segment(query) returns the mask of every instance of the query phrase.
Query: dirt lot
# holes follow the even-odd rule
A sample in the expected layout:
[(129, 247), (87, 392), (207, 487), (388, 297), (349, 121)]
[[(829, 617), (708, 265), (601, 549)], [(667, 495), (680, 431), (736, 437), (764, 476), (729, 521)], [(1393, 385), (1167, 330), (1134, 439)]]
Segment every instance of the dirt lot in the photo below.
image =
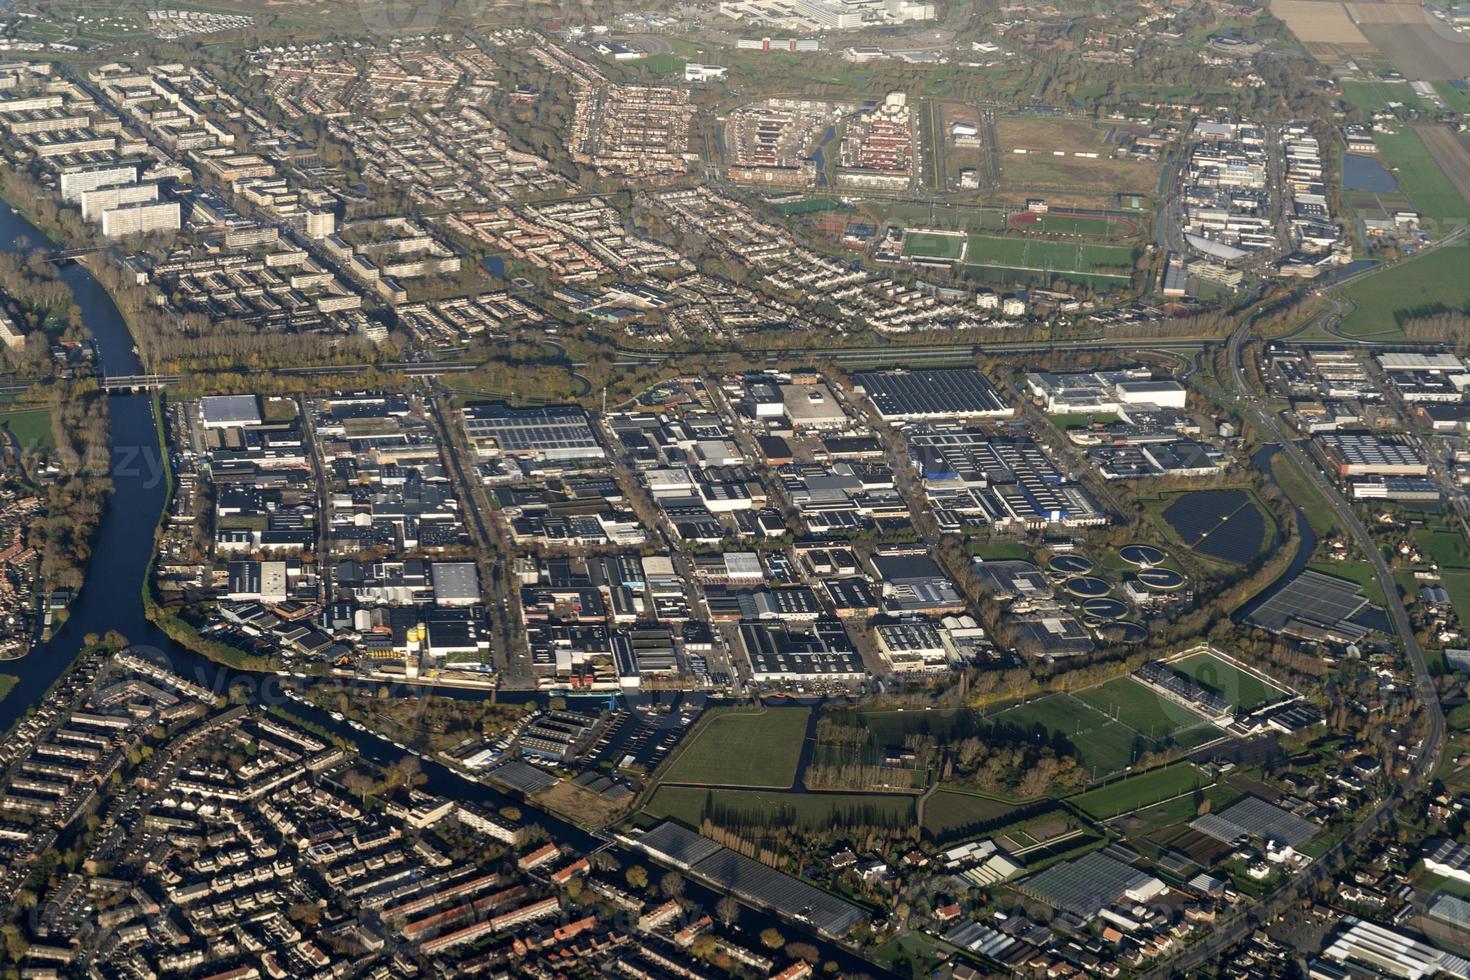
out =
[(1465, 201), (1470, 202), (1470, 150), (1452, 130), (1442, 126), (1417, 127), (1418, 134), (1435, 161)]
[(1350, 18), (1359, 25), (1392, 24), (1419, 24), (1428, 22), (1430, 17), (1421, 7), (1400, 3), (1362, 2), (1349, 2), (1345, 4)]
[(1350, 17), (1344, 4), (1325, 0), (1272, 0), (1270, 10), (1273, 15), (1287, 24), (1288, 28), (1306, 45), (1318, 44), (1368, 47), (1372, 44)]
[[(1158, 183), (1158, 167), (1154, 164), (1142, 161), (1111, 159), (1113, 143), (1106, 141), (1107, 130), (1076, 119), (1005, 116), (996, 120), (997, 139), (1003, 192), (1046, 191), (1056, 202), (1084, 206), (1083, 196), (1093, 200), (1106, 200), (1114, 191), (1150, 195)], [(1077, 152), (1096, 152), (1097, 158), (1077, 157)]]

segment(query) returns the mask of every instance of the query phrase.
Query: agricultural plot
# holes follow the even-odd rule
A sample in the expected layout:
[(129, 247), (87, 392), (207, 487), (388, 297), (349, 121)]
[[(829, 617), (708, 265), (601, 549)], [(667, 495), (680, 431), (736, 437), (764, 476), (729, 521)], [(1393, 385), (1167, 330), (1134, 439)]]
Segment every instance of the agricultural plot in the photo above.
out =
[(1234, 564), (1246, 564), (1259, 553), (1266, 540), (1266, 518), (1247, 491), (1238, 489), (1191, 491), (1179, 495), (1161, 514), (1170, 527), (1189, 548), (1205, 556)]
[(1350, 16), (1344, 4), (1330, 0), (1271, 0), (1270, 13), (1284, 22), (1296, 37), (1309, 48), (1336, 47), (1367, 49), (1371, 47), (1371, 43)]
[(810, 713), (807, 708), (770, 708), (757, 712), (731, 712), (711, 717), (696, 731), (662, 777), (662, 782), (704, 786), (750, 786), (788, 788), (794, 781)]
[(1412, 12), (1414, 23), (1392, 22), (1362, 23), (1362, 31), (1377, 49), (1383, 53), (1406, 77), (1415, 80), (1437, 81), (1461, 78), (1470, 73), (1470, 46), (1451, 32), (1445, 31), (1443, 25), (1421, 5), (1375, 4), (1353, 4), (1355, 9), (1406, 7)]
[(1248, 712), (1263, 705), (1283, 698), (1288, 692), (1257, 675), (1233, 664), (1212, 653), (1206, 652), (1168, 663), (1171, 669), (1192, 679), (1204, 687), (1219, 693), (1239, 711)]
[(1131, 279), (1134, 254), (1131, 248), (1094, 244), (1080, 244), (1013, 237), (970, 235), (966, 247), (964, 264), (970, 266), (1045, 274), (1055, 274), (1093, 278), (1125, 283)]
[[(1399, 185), (1408, 195), (1415, 208), (1438, 230), (1447, 230), (1447, 224), (1470, 220), (1470, 206), (1443, 170), (1417, 129), (1403, 125), (1397, 133), (1377, 133), (1374, 138), (1384, 165), (1394, 171)], [(1437, 144), (1440, 137), (1430, 136)], [(1424, 132), (1434, 132), (1426, 127)]]

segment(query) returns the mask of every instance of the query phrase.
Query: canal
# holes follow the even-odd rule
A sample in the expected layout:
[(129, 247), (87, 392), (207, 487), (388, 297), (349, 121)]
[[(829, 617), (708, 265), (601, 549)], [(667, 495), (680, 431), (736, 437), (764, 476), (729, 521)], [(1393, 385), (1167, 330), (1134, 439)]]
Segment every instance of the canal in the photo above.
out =
[[(387, 740), (335, 721), (325, 713), (286, 697), (280, 676), (240, 673), (217, 664), (177, 644), (145, 617), (143, 597), (156, 527), (167, 501), (167, 482), (152, 398), (146, 394), (109, 395), (112, 493), (102, 519), (82, 589), (70, 608), (68, 621), (21, 660), (0, 662), (0, 671), (17, 677), (17, 685), (0, 703), (0, 730), (7, 730), (35, 704), (78, 657), (88, 634), (104, 635), (113, 629), (126, 638), (136, 653), (163, 662), (188, 679), (225, 695), (235, 685), (245, 685), (258, 705), (281, 707), (350, 741), (368, 759), (387, 766), (406, 753)], [(96, 343), (101, 364), (108, 375), (136, 374), (142, 371), (127, 324), (106, 291), (85, 266), (69, 262), (61, 272)], [(421, 756), (427, 790), (492, 807), (517, 804), (515, 800)], [(13, 251), (50, 246), (44, 234), (0, 200), (0, 250)], [(537, 820), (558, 837), (586, 850), (598, 843), (584, 831), (540, 814)]]
[[(281, 708), (354, 745), (364, 758), (386, 767), (409, 754), (390, 741), (334, 720), (328, 713), (287, 697), (282, 676), (239, 672), (210, 661), (173, 641), (145, 617), (143, 598), (157, 524), (167, 503), (168, 487), (152, 396), (145, 394), (110, 395), (112, 494), (103, 516), (82, 590), (71, 606), (69, 620), (22, 660), (0, 662), (0, 672), (16, 675), (19, 683), (0, 703), (0, 730), (7, 730), (38, 702), (82, 652), (84, 636), (115, 630), (127, 639), (133, 652), (167, 664), (174, 672), (223, 695), (243, 685), (255, 705)], [(61, 272), (94, 339), (104, 371), (111, 376), (143, 373), (127, 324), (110, 297), (85, 266), (69, 262)], [(545, 828), (552, 838), (587, 854), (604, 843), (591, 833), (419, 755), (426, 792), (495, 809), (512, 805), (527, 811), (527, 819)], [(45, 235), (0, 199), (0, 250), (11, 252), (50, 245)], [(837, 945), (807, 936), (797, 936), (815, 943), (848, 974), (893, 975)], [(790, 933), (793, 929), (768, 913), (743, 906), (735, 927), (753, 947), (757, 932), (769, 926)], [(685, 895), (709, 909), (722, 896), (697, 881), (689, 881)], [(621, 866), (639, 860), (619, 847), (611, 852)], [(438, 691), (443, 694), (480, 698), (485, 693)], [(528, 700), (539, 696), (526, 691), (513, 699)]]

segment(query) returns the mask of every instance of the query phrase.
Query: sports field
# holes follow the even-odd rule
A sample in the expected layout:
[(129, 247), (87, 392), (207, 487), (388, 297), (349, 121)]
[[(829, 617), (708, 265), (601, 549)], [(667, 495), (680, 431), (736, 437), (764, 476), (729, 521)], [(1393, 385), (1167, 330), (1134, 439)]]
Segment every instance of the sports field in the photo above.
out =
[(796, 215), (807, 214), (831, 210), (840, 210), (846, 207), (840, 199), (832, 197), (815, 197), (780, 203), (772, 206), (776, 212), (786, 215)]
[(1201, 716), (1178, 704), (1165, 698), (1129, 677), (1123, 677), (1108, 682), (1098, 687), (1076, 693), (1076, 697), (1107, 715), (1119, 719), (1140, 732), (1156, 739), (1166, 737), (1184, 729), (1200, 725), (1203, 721)]
[(758, 712), (731, 712), (711, 717), (700, 725), (661, 778), (661, 782), (706, 786), (748, 786), (789, 788), (794, 781), (810, 713), (807, 708), (769, 708)]
[(1140, 733), (1112, 719), (1092, 706), (1065, 694), (1052, 694), (1024, 705), (1020, 705), (993, 716), (995, 722), (1018, 726), (1026, 732), (1038, 726), (1069, 741), (1080, 764), (1096, 771), (1098, 776), (1117, 771), (1133, 763), (1139, 743), (1144, 740)]
[(690, 786), (660, 786), (644, 807), (644, 812), (655, 817), (672, 817), (697, 828), (706, 809), (713, 806), (754, 825), (773, 820), (789, 821), (801, 826), (820, 827), (836, 824), (900, 826), (913, 823), (915, 797), (894, 795), (781, 792), (750, 790), (712, 789)]
[(910, 231), (905, 234), (903, 252), (905, 256), (930, 259), (944, 259), (952, 261), (960, 261), (964, 256), (966, 237), (959, 233), (945, 234), (927, 231)]
[(1190, 792), (1211, 782), (1209, 776), (1187, 761), (1128, 777), (1070, 798), (1070, 802), (1097, 819), (1109, 819), (1124, 813)]
[(1133, 250), (1125, 247), (1096, 244), (1047, 241), (1028, 238), (970, 235), (966, 249), (965, 264), (971, 266), (1047, 273), (1074, 274), (1125, 282), (1131, 279), (1133, 263)]
[(1269, 702), (1281, 699), (1285, 691), (1211, 653), (1203, 653), (1169, 663), (1172, 669), (1191, 678), (1203, 686), (1218, 692), (1238, 710), (1249, 711)]
[(1025, 211), (1012, 216), (1010, 224), (1015, 230), (1031, 233), (1086, 236), (1109, 239), (1116, 239), (1136, 237), (1139, 233), (1139, 227), (1133, 220), (1105, 215), (1097, 215), (1066, 212), (1050, 212), (1042, 214)]

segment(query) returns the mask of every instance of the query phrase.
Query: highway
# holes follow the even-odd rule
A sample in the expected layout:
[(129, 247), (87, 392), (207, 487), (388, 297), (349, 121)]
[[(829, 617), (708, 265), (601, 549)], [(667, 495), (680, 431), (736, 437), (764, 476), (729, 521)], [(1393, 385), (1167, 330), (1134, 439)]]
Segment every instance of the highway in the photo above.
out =
[(1267, 431), (1274, 433), (1283, 453), (1299, 466), (1317, 491), (1332, 508), (1341, 526), (1351, 534), (1373, 569), (1386, 598), (1387, 611), (1414, 673), (1416, 686), (1427, 717), (1427, 731), (1408, 779), (1395, 782), (1390, 792), (1337, 844), (1320, 858), (1285, 881), (1264, 902), (1228, 924), (1219, 927), (1202, 942), (1175, 959), (1159, 965), (1147, 975), (1157, 977), (1190, 972), (1241, 942), (1251, 931), (1279, 915), (1321, 881), (1334, 875), (1365, 841), (1386, 824), (1395, 811), (1411, 793), (1423, 787), (1436, 770), (1445, 745), (1444, 718), (1429, 669), (1402, 602), (1398, 601), (1397, 585), (1388, 566), (1368, 532), (1346, 500), (1299, 447), (1282, 421), (1267, 409), (1261, 395), (1250, 388), (1242, 359), (1251, 328), (1248, 321), (1231, 334), (1228, 344), (1230, 371), (1238, 407)]

